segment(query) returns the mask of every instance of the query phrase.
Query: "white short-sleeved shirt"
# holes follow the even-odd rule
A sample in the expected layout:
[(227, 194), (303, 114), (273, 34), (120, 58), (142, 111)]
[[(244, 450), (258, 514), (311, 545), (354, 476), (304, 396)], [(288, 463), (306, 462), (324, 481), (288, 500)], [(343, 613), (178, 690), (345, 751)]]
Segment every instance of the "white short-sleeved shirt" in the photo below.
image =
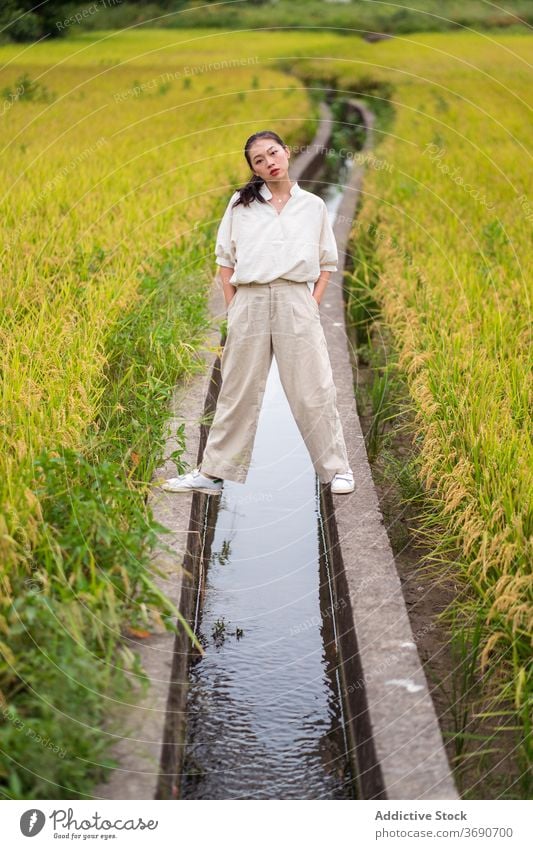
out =
[[(239, 196), (239, 191), (234, 192), (226, 208), (217, 232), (215, 252), (217, 265), (235, 268), (230, 282), (236, 286), (242, 283), (267, 283), (280, 276), (298, 282), (316, 282), (322, 270), (337, 271), (338, 250), (325, 203), (321, 197), (301, 188), (296, 181), (289, 191), (291, 196), (279, 214), (271, 204), (255, 200), (247, 207), (241, 204), (232, 209), (232, 204)], [(264, 182), (259, 191), (266, 199), (271, 198), (272, 193)]]

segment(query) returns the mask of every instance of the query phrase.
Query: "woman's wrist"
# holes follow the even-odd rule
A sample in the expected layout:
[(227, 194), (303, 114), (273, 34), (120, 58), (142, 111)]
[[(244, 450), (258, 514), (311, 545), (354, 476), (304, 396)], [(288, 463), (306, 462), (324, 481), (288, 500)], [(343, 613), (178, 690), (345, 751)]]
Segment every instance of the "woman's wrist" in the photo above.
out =
[(319, 277), (315, 283), (312, 294), (319, 304), (327, 286), (331, 272), (329, 271), (322, 271)]
[(236, 292), (236, 287), (231, 284), (223, 284), (224, 292), (224, 296), (226, 304), (226, 307), (228, 307)]
[(234, 296), (237, 288), (232, 284), (229, 281), (234, 272), (234, 268), (223, 266), (219, 266), (219, 272), (222, 283), (223, 292), (226, 304), (226, 308)]

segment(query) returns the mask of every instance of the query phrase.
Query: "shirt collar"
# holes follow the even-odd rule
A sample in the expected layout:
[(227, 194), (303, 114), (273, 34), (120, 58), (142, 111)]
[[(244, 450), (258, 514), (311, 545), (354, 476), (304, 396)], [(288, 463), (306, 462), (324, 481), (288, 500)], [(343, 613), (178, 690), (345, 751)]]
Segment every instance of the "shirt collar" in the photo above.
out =
[[(272, 197), (272, 193), (265, 182), (260, 186), (259, 192), (264, 198), (268, 200)], [(291, 196), (295, 195), (301, 191), (301, 189), (297, 181), (295, 181), (293, 186), (291, 187), (290, 192)]]

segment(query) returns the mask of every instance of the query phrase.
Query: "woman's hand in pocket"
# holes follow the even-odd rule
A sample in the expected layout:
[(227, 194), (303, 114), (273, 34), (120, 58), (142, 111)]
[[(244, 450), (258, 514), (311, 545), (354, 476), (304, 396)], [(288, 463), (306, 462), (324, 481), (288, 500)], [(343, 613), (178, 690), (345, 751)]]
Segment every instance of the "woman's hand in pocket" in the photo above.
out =
[(234, 286), (228, 282), (223, 284), (223, 291), (226, 304), (226, 309), (228, 309), (237, 291), (237, 287)]

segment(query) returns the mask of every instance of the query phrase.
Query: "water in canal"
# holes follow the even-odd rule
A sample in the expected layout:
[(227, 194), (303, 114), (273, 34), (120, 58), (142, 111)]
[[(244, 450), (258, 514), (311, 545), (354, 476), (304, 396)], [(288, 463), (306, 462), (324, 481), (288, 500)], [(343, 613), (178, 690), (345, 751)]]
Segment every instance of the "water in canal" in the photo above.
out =
[[(274, 357), (263, 400), (249, 473), (245, 485), (226, 481), (220, 499), (210, 557), (206, 565), (196, 629), (205, 647), (205, 655), (190, 666), (187, 710), (187, 738), (180, 792), (181, 799), (354, 799), (354, 792), (347, 755), (340, 695), (327, 560), (324, 556), (317, 479), (308, 453), (283, 392)], [(325, 198), (332, 221), (343, 190), (338, 186), (313, 189)]]

